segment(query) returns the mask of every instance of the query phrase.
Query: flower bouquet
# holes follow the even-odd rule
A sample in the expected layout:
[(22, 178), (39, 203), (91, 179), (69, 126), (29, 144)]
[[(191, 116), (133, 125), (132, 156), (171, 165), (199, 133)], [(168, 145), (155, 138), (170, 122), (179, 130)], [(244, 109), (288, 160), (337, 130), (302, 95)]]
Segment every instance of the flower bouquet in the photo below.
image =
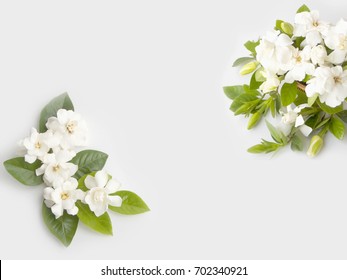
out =
[(225, 94), (233, 101), (230, 108), (236, 115), (244, 115), (249, 118), (247, 129), (253, 129), (270, 111), (273, 118), (280, 116), (281, 120), (277, 126), (265, 121), (273, 140), (269, 141), (263, 139), (261, 143), (248, 149), (252, 153), (272, 153), (289, 144), (293, 150), (304, 150), (306, 141), (311, 140), (306, 154), (311, 157), (317, 155), (323, 146), (324, 138), (328, 132), (332, 133), (337, 139), (342, 140), (345, 133), (345, 124), (347, 120), (347, 110), (343, 110), (347, 95), (347, 21), (341, 19), (335, 24), (331, 24), (320, 19), (318, 11), (312, 11), (305, 4), (297, 11), (293, 24), (278, 19), (274, 29), (257, 41), (249, 41), (245, 43), (245, 48), (250, 52), (250, 56), (237, 59), (232, 66), (241, 66), (240, 75), (251, 75), (249, 84), (223, 87)]
[(39, 130), (32, 128), (31, 134), (19, 143), (22, 156), (5, 161), (4, 165), (7, 171), (19, 182), (28, 186), (35, 186), (45, 184), (43, 192), (42, 217), (50, 232), (54, 235), (66, 246), (70, 245), (78, 226), (79, 222), (100, 233), (112, 236), (112, 224), (108, 210), (122, 214), (131, 215), (143, 213), (149, 210), (148, 206), (139, 196), (132, 192), (120, 189), (121, 184), (103, 169), (108, 157), (105, 153), (94, 150), (87, 150), (77, 151), (88, 144), (87, 124), (78, 113), (74, 112), (74, 107), (68, 95), (63, 93), (45, 106), (40, 115)]

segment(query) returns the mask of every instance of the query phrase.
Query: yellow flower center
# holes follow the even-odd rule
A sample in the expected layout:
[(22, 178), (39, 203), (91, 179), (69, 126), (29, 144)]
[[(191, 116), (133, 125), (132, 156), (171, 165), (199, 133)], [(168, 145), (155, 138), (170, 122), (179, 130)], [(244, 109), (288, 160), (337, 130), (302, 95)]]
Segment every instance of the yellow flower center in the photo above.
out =
[(41, 143), (39, 142), (38, 141), (35, 145), (36, 150), (37, 149), (40, 149), (41, 147)]
[(338, 76), (334, 77), (335, 84), (336, 83), (341, 83), (342, 81), (341, 77)]
[(56, 172), (58, 172), (60, 170), (60, 166), (58, 165), (57, 165), (53, 167), (53, 171)]
[(340, 34), (339, 39), (339, 43), (338, 48), (341, 50), (345, 50), (347, 47), (347, 36)]
[(65, 193), (65, 192), (61, 194), (61, 199), (64, 200), (68, 199), (69, 197), (68, 193)]
[(76, 127), (76, 123), (71, 121), (66, 125), (66, 127), (67, 131), (71, 134), (73, 133)]

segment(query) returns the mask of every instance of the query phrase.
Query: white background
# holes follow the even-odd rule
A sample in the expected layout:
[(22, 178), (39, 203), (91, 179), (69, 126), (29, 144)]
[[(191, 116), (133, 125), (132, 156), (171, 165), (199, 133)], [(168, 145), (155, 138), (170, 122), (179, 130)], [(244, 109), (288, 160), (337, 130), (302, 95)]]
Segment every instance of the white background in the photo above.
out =
[[(246, 121), (241, 117), (235, 117), (228, 109), (230, 102), (222, 92), (221, 85), (240, 83), (242, 79), (229, 67), (233, 60), (248, 53), (242, 46), (245, 41), (256, 38), (272, 28), (277, 17), (291, 22), (302, 1), (142, 1), (138, 0), (118, 1), (0, 1), (0, 22), (1, 34), (0, 55), (1, 135), (0, 162), (15, 156), (16, 141), (26, 136), (37, 123), (40, 111), (44, 105), (57, 95), (65, 91), (69, 93), (77, 111), (88, 121), (91, 133), (91, 148), (102, 150), (110, 155), (106, 169), (127, 188), (141, 195), (153, 211), (143, 215), (128, 217), (112, 214), (115, 235), (109, 238), (90, 231), (81, 224), (71, 246), (65, 249), (44, 226), (40, 214), (42, 187), (27, 187), (18, 183), (5, 172), (4, 168), (0, 168), (0, 259), (343, 259), (347, 257), (347, 228), (346, 141), (339, 142), (331, 137), (327, 138), (325, 150), (315, 159), (308, 159), (304, 153), (292, 153), (288, 148), (274, 157), (248, 154), (245, 150), (263, 137), (268, 138), (268, 132), (262, 126), (250, 132), (246, 130)], [(311, 8), (320, 10), (322, 18), (335, 22), (341, 17), (346, 16), (347, 1), (305, 1)]]

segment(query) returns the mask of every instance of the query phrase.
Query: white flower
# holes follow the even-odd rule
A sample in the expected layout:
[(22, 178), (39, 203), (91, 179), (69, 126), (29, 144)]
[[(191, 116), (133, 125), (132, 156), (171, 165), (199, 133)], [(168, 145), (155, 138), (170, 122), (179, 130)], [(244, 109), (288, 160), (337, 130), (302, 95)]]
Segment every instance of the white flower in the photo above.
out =
[(322, 43), (322, 34), (323, 36), (328, 33), (329, 28), (329, 24), (319, 19), (319, 11), (313, 11), (309, 12), (304, 12), (296, 14), (294, 24), (294, 30), (293, 35), (296, 37), (306, 37), (302, 44), (303, 45), (308, 45), (312, 47)]
[(306, 93), (308, 97), (311, 97), (318, 93), (320, 101), (331, 107), (335, 107), (340, 105), (344, 101), (347, 96), (347, 71), (344, 71), (341, 66), (336, 66), (331, 68), (323, 66), (316, 69), (312, 79), (308, 81), (308, 85), (306, 87)]
[(311, 55), (311, 60), (314, 65), (324, 66), (326, 64), (327, 58), (327, 53), (326, 48), (322, 45), (318, 45), (314, 47), (311, 50), (310, 57)]
[(75, 156), (75, 152), (70, 151), (66, 150), (54, 149), (52, 153), (44, 156), (43, 161), (43, 165), (35, 171), (37, 176), (44, 174), (43, 178), (46, 184), (55, 188), (59, 187), (63, 182), (67, 180), (75, 174), (78, 170), (78, 166), (74, 164), (68, 162)]
[(114, 195), (109, 195), (114, 193), (120, 188), (120, 183), (113, 179), (109, 179), (109, 175), (103, 170), (99, 171), (95, 174), (95, 177), (88, 175), (85, 180), (85, 185), (89, 190), (85, 197), (85, 201), (89, 206), (90, 208), (95, 214), (98, 217), (104, 214), (107, 210), (109, 205), (117, 207), (120, 207), (122, 203), (122, 197)]
[(285, 65), (288, 63), (292, 56), (292, 50), (291, 46), (293, 43), (289, 36), (285, 34), (280, 34), (280, 31), (274, 31), (267, 32), (266, 36), (261, 39), (260, 44), (256, 48), (257, 56), (257, 60), (261, 63), (264, 68), (273, 73), (278, 74), (283, 74), (286, 72)]
[(268, 93), (277, 90), (280, 84), (280, 80), (277, 75), (272, 73), (268, 71), (264, 71), (263, 76), (267, 79), (260, 85), (259, 89), (264, 93)]
[(44, 189), (44, 197), (46, 206), (49, 207), (57, 219), (63, 215), (63, 211), (66, 210), (68, 214), (72, 215), (76, 215), (78, 213), (78, 209), (75, 204), (77, 200), (81, 200), (84, 199), (84, 191), (77, 189), (78, 185), (77, 179), (70, 178), (60, 186), (54, 189), (55, 188), (48, 187)]
[(85, 121), (81, 119), (80, 115), (71, 110), (60, 109), (57, 113), (57, 117), (50, 117), (48, 120), (46, 125), (48, 129), (50, 129), (55, 133), (61, 136), (61, 142), (60, 144), (63, 149), (67, 149), (84, 146), (87, 144), (87, 127)]
[(328, 57), (328, 59), (331, 63), (336, 64), (340, 64), (344, 62), (347, 54), (347, 22), (342, 19), (336, 24), (336, 26), (331, 28), (331, 29), (328, 33), (324, 41), (327, 47), (333, 50), (333, 51)]
[(299, 129), (306, 137), (312, 132), (312, 128), (306, 125), (304, 120), (301, 114), (300, 115), (301, 110), (309, 106), (306, 104), (302, 104), (293, 109), (291, 105), (287, 106), (287, 108), (286, 109), (281, 111), (282, 117), (280, 127), (279, 127), (282, 132), (287, 136), (289, 135), (291, 131), (293, 126)]
[(59, 144), (59, 138), (53, 135), (52, 131), (48, 130), (47, 132), (43, 133), (38, 133), (36, 129), (32, 127), (31, 135), (19, 143), (25, 156), (25, 161), (29, 163), (33, 163), (38, 159), (42, 160), (43, 157), (48, 153), (51, 148), (53, 148)]
[(310, 62), (311, 55), (311, 49), (308, 45), (301, 51), (298, 49), (294, 49), (292, 53), (292, 57), (288, 65), (289, 70), (285, 77), (285, 82), (288, 83), (292, 83), (295, 81), (301, 81), (305, 79), (306, 75), (307, 74), (311, 75), (313, 74), (315, 69), (314, 65)]

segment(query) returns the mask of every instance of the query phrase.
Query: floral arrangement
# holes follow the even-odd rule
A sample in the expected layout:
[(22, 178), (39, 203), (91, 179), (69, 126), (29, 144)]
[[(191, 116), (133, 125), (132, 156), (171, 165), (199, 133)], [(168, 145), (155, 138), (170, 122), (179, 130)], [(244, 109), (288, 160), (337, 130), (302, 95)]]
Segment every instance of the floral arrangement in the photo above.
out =
[(223, 87), (225, 94), (233, 101), (230, 108), (236, 115), (243, 115), (249, 118), (247, 129), (253, 129), (270, 111), (273, 118), (278, 116), (282, 119), (277, 126), (265, 121), (273, 140), (269, 141), (263, 139), (261, 143), (248, 149), (252, 153), (267, 153), (274, 152), (285, 146), (290, 144), (292, 150), (304, 150), (306, 141), (311, 140), (307, 150), (307, 155), (311, 157), (317, 155), (323, 146), (325, 135), (330, 131), (337, 139), (342, 140), (345, 133), (345, 124), (347, 120), (347, 112), (344, 107), (347, 96), (347, 21), (341, 19), (335, 24), (328, 23), (320, 19), (318, 11), (312, 11), (305, 4), (297, 11), (293, 24), (278, 19), (274, 29), (257, 41), (249, 41), (245, 43), (245, 48), (250, 52), (250, 56), (237, 59), (232, 66), (241, 66), (240, 75), (252, 74), (249, 84)]
[(93, 150), (84, 150), (77, 152), (81, 147), (85, 147), (88, 142), (86, 123), (78, 113), (74, 112), (74, 107), (68, 95), (65, 93), (52, 100), (41, 112), (39, 124), (39, 131), (33, 127), (30, 135), (19, 143), (21, 156), (5, 161), (4, 165), (9, 174), (21, 183), (28, 186), (36, 186), (44, 183), (42, 211), (43, 219), (50, 232), (54, 235), (66, 246), (70, 245), (78, 226), (79, 221), (88, 227), (102, 234), (112, 235), (112, 225), (108, 210), (127, 215), (139, 214), (150, 210), (140, 197), (131, 191), (119, 190), (121, 184), (103, 169), (109, 155), (102, 152)]

